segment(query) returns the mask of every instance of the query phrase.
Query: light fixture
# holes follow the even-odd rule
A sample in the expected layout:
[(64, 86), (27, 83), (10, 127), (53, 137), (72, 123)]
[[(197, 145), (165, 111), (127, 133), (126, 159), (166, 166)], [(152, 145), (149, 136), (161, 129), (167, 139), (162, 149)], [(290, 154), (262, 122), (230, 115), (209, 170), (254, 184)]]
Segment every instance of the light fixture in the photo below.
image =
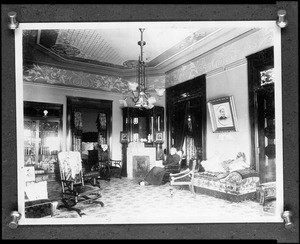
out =
[[(139, 28), (139, 29), (141, 33), (141, 41), (138, 42), (138, 44), (141, 48), (141, 54), (138, 61), (136, 66), (137, 70), (137, 82), (128, 82), (128, 89), (130, 90), (132, 94), (131, 98), (134, 103), (135, 108), (136, 107), (150, 109), (154, 107), (154, 103), (156, 102), (156, 98), (146, 91), (147, 87), (146, 82), (146, 64), (143, 59), (143, 48), (146, 44), (146, 43), (143, 39), (143, 33), (145, 29), (143, 28)], [(165, 90), (164, 88), (156, 88), (156, 93), (159, 97), (163, 96), (163, 94)], [(119, 102), (125, 106), (128, 106), (126, 101), (127, 97), (123, 100), (119, 100), (121, 101)]]
[(43, 112), (44, 116), (42, 117), (47, 117), (48, 112), (49, 111), (45, 109)]

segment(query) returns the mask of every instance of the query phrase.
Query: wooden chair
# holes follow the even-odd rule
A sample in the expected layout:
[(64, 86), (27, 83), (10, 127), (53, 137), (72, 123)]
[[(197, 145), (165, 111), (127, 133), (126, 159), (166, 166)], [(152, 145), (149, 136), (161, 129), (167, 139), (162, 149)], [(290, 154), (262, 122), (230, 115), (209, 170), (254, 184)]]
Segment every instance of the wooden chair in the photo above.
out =
[[(62, 201), (64, 205), (57, 208), (65, 207), (69, 210), (75, 210), (80, 216), (83, 214), (80, 209), (73, 208), (77, 203), (87, 201), (91, 203), (99, 203), (103, 208), (104, 204), (102, 201), (97, 201), (101, 196), (100, 189), (99, 185), (92, 184), (90, 185), (85, 185), (84, 180), (84, 175), (82, 165), (81, 156), (79, 152), (71, 151), (67, 152), (62, 152), (58, 153), (58, 157), (60, 173), (62, 189)], [(89, 178), (92, 176), (87, 173), (87, 177)], [(92, 177), (94, 182), (96, 175)]]
[[(170, 177), (170, 185), (173, 186), (185, 186), (185, 185), (189, 186), (189, 188), (194, 197), (195, 196), (194, 185), (194, 175), (196, 170), (197, 160), (195, 159), (190, 162), (189, 166), (190, 167), (185, 170), (181, 172), (173, 174), (171, 172)], [(173, 192), (172, 189), (171, 192)]]

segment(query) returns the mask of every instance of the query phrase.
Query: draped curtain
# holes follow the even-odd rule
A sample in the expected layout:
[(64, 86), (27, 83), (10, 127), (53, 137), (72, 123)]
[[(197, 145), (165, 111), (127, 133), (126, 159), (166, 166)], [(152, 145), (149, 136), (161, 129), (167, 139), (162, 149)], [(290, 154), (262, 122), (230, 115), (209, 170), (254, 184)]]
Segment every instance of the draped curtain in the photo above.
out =
[(184, 142), (185, 134), (187, 127), (188, 106), (188, 103), (186, 102), (178, 102), (180, 103), (176, 104), (176, 109), (174, 117), (173, 126), (174, 124), (174, 147), (176, 147), (178, 149), (182, 149), (183, 144)]
[(193, 109), (190, 109), (190, 113), (192, 125), (193, 135), (195, 145), (198, 150), (199, 147), (200, 149), (202, 145), (201, 144), (202, 140), (201, 135), (201, 131), (202, 129), (200, 124), (199, 123), (201, 120), (201, 112), (198, 107), (197, 109), (193, 108), (191, 108)]
[(199, 161), (203, 160), (202, 149), (202, 131), (201, 120), (202, 120), (201, 116), (201, 112), (202, 112), (198, 106), (196, 110), (196, 108), (192, 108), (190, 109), (190, 113), (192, 125), (194, 144), (194, 145), (196, 148), (196, 156)]
[(82, 119), (81, 112), (77, 111), (74, 111), (72, 115), (72, 123), (73, 127), (72, 132), (72, 147), (74, 151), (81, 151), (82, 133)]
[[(182, 149), (185, 139), (190, 138), (192, 140), (186, 140), (186, 146), (189, 147), (185, 149), (190, 151), (185, 153), (190, 155), (188, 156), (195, 155), (198, 159), (202, 160), (202, 130), (201, 119), (202, 121), (201, 113), (201, 109), (198, 105), (197, 107), (191, 106), (191, 101), (184, 101), (177, 104), (173, 123), (174, 127), (174, 146), (177, 148)], [(188, 127), (188, 119), (189, 115), (191, 120), (191, 128)]]

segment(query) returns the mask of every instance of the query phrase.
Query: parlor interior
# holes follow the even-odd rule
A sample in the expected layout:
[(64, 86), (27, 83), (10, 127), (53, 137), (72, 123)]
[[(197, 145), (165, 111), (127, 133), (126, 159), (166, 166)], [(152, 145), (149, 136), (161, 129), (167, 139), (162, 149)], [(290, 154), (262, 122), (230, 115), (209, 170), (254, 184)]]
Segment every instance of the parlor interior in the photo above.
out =
[[(128, 215), (128, 211), (140, 213), (138, 209), (150, 203), (149, 209), (158, 207), (153, 202), (171, 201), (169, 183), (157, 187), (149, 186), (141, 187), (139, 183), (151, 168), (160, 164), (165, 158), (172, 146), (182, 149), (184, 153), (181, 165), (183, 170), (187, 168), (191, 160), (197, 160), (197, 171), (195, 175), (195, 188), (197, 199), (192, 199), (188, 188), (178, 188), (177, 196), (180, 201), (173, 195), (173, 208), (189, 209), (197, 216), (196, 211), (209, 207), (233, 209), (239, 216), (243, 213), (266, 217), (273, 213), (276, 176), (275, 149), (274, 84), (270, 74), (274, 66), (273, 53), (274, 33), (266, 28), (248, 28), (219, 28), (199, 30), (184, 39), (148, 63), (146, 88), (149, 93), (157, 99), (152, 108), (137, 107), (124, 97), (131, 96), (129, 83), (136, 80), (136, 70), (127, 63), (123, 66), (109, 63), (104, 58), (102, 63), (77, 54), (87, 52), (91, 46), (85, 48), (74, 42), (68, 45), (62, 42), (63, 35), (68, 36), (72, 30), (26, 30), (23, 34), (23, 56), (24, 144), (24, 163), (28, 171), (26, 187), (34, 187), (34, 192), (27, 193), (35, 199), (44, 198), (60, 202), (61, 186), (60, 172), (57, 155), (61, 151), (80, 151), (83, 167), (88, 170), (96, 169), (100, 162), (107, 160), (121, 161), (120, 176), (111, 176), (109, 180), (99, 178), (101, 189), (102, 199), (106, 207), (94, 207), (88, 214), (109, 220), (109, 213), (121, 212), (125, 209), (124, 215)], [(243, 155), (243, 165), (238, 170), (249, 169), (248, 176), (241, 174), (241, 181), (249, 177), (245, 184), (253, 184), (251, 190), (240, 193), (235, 188), (235, 194), (206, 188), (200, 184), (209, 185), (211, 181), (204, 182), (201, 176), (200, 164), (207, 167), (204, 172), (221, 173), (212, 169), (214, 163), (237, 161), (238, 155)], [(235, 118), (233, 126), (215, 128), (212, 115), (209, 110), (208, 102), (223, 97), (234, 97)], [(264, 186), (271, 186), (272, 206), (262, 202)], [(53, 217), (62, 218), (78, 216), (73, 212), (58, 210)], [(101, 38), (101, 29), (98, 36), (85, 36), (86, 40), (82, 45), (88, 45), (87, 40)], [(72, 31), (80, 35), (91, 35), (90, 30), (81, 31)], [(116, 193), (125, 198), (121, 205), (125, 203), (122, 210)], [(104, 159), (103, 145), (107, 145), (107, 153)], [(148, 202), (135, 204), (146, 198)], [(134, 203), (127, 199), (130, 193)], [(113, 54), (107, 52), (102, 55), (109, 56)], [(159, 89), (164, 89), (162, 94), (158, 94)], [(267, 76), (268, 80), (262, 79), (263, 75)], [(145, 50), (152, 45), (147, 43)], [(264, 108), (260, 104), (268, 104)]]

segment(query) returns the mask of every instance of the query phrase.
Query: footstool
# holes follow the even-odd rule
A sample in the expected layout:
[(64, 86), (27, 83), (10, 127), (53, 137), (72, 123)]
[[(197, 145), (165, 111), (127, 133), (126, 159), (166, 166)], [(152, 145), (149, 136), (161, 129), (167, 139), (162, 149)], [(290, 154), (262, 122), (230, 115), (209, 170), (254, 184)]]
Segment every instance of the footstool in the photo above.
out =
[(52, 201), (48, 199), (38, 199), (40, 200), (29, 201), (25, 202), (25, 217), (28, 218), (40, 218), (48, 216), (53, 216), (55, 213), (56, 208), (58, 204), (58, 202), (56, 201)]
[(98, 179), (100, 176), (100, 172), (98, 171), (90, 171), (88, 172), (84, 172), (83, 175), (84, 181), (89, 181), (91, 185), (100, 187), (100, 181), (99, 183)]

